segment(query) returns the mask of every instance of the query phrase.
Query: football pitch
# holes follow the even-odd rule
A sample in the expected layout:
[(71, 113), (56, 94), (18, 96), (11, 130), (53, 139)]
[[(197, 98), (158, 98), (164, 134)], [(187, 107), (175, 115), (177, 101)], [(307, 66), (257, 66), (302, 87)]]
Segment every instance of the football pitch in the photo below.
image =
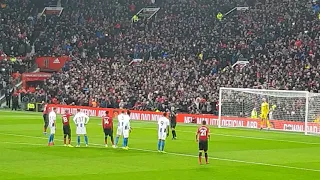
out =
[[(198, 126), (178, 124), (177, 129), (178, 140), (171, 140), (171, 131), (166, 143), (165, 150), (167, 154), (157, 153), (157, 122), (132, 121), (133, 130), (129, 139), (129, 150), (108, 148), (104, 147), (104, 135), (100, 123), (100, 118), (91, 118), (87, 128), (89, 147), (71, 148), (62, 146), (63, 142), (62, 125), (59, 116), (55, 141), (55, 146), (51, 147), (47, 146), (48, 137), (42, 134), (43, 123), (42, 114), (30, 112), (18, 112), (0, 111), (0, 180), (14, 179), (29, 180), (44, 179), (48, 180), (95, 179), (99, 180), (106, 179), (118, 180), (122, 179), (137, 180), (143, 179), (158, 180), (194, 180), (199, 179), (222, 180), (299, 180), (320, 179), (320, 137), (312, 136), (305, 136), (301, 134), (295, 133), (238, 129), (220, 129), (211, 127), (211, 137), (208, 150), (210, 165), (198, 165), (198, 145), (195, 141), (195, 132)], [(72, 144), (75, 145), (75, 127), (71, 122), (72, 132)], [(123, 144), (121, 139), (119, 145)]]

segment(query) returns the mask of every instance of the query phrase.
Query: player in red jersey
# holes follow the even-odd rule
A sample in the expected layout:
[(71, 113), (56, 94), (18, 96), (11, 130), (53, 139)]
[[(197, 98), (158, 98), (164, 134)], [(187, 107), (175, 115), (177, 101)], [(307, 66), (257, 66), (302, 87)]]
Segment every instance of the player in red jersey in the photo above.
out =
[(199, 127), (196, 133), (196, 140), (199, 144), (199, 163), (202, 164), (202, 151), (203, 151), (205, 155), (205, 160), (207, 165), (209, 163), (208, 160), (208, 153), (207, 155), (208, 147), (208, 139), (210, 139), (210, 133), (209, 129), (206, 125), (206, 121), (203, 121), (202, 124), (203, 125)]
[[(71, 135), (70, 120), (70, 116), (72, 116), (72, 114), (70, 114), (68, 110), (65, 110), (65, 112), (62, 116), (63, 129), (64, 137), (64, 146), (73, 147), (71, 144)], [(68, 144), (66, 143), (66, 139), (68, 135)]]
[(110, 113), (107, 111), (106, 111), (104, 116), (102, 116), (102, 126), (104, 131), (105, 137), (105, 146), (108, 147), (107, 142), (107, 137), (110, 136), (112, 145), (112, 147), (116, 147), (114, 146), (113, 131), (113, 123), (112, 116), (108, 114)]
[(42, 104), (44, 108), (43, 109), (43, 117), (44, 123), (43, 134), (47, 134), (47, 128), (49, 124), (48, 116), (49, 112), (49, 110), (48, 103), (46, 103), (43, 101), (42, 100)]

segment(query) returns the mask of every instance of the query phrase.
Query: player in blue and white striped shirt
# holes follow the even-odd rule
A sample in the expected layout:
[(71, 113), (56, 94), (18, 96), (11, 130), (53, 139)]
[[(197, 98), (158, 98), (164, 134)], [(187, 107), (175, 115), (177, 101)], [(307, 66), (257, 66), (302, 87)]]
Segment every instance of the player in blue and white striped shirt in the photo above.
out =
[(116, 137), (115, 141), (115, 145), (113, 146), (114, 148), (118, 146), (117, 145), (119, 141), (120, 136), (124, 135), (123, 134), (123, 129), (124, 121), (126, 116), (123, 110), (118, 116), (118, 123)]
[(77, 109), (77, 114), (74, 116), (73, 121), (75, 122), (77, 129), (76, 127), (77, 141), (78, 143), (76, 147), (80, 147), (80, 136), (83, 135), (84, 135), (84, 138), (86, 146), (88, 146), (88, 139), (87, 134), (86, 127), (85, 127), (89, 121), (89, 117), (84, 113), (79, 110), (81, 109)]
[(50, 133), (48, 142), (48, 146), (50, 146), (54, 145), (54, 137), (56, 129), (56, 113), (57, 109), (54, 107), (52, 111), (49, 114), (49, 121)]
[(127, 114), (124, 115), (123, 126), (123, 144), (122, 148), (126, 150), (130, 149), (128, 147), (128, 141), (129, 135), (131, 131), (130, 120), (130, 112), (128, 109)]

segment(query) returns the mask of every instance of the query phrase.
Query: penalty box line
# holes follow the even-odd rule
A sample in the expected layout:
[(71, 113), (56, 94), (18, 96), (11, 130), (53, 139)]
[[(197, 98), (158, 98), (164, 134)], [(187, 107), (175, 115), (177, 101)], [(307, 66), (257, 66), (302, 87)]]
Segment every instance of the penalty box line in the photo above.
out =
[[(225, 134), (217, 133), (210, 133), (210, 134), (219, 136), (230, 137), (240, 138), (247, 139), (261, 140), (270, 141), (284, 142), (291, 143), (303, 144), (316, 145), (320, 145), (320, 143), (307, 142), (301, 141), (299, 141), (284, 140), (278, 139), (264, 138), (248, 136), (234, 135)], [(140, 127), (135, 127), (133, 128), (140, 129), (145, 129), (156, 130), (157, 128)], [(178, 132), (190, 133), (194, 133), (194, 135), (196, 131), (189, 131), (179, 130), (175, 130)], [(101, 124), (100, 125), (101, 127)]]
[[(230, 137), (240, 138), (247, 139), (259, 140), (270, 141), (283, 142), (301, 144), (316, 145), (320, 145), (320, 143), (313, 142), (297, 141), (288, 140), (278, 139), (265, 138), (261, 137), (246, 136), (238, 135), (234, 135), (218, 133), (210, 132), (211, 135), (215, 135), (219, 136)], [(133, 129), (142, 129), (151, 130), (155, 130), (158, 128), (144, 127), (133, 127)], [(180, 126), (185, 127), (198, 127), (195, 125), (180, 124)], [(193, 131), (175, 130), (178, 132), (190, 133), (194, 133), (197, 131)], [(145, 124), (142, 122), (132, 121), (136, 124)], [(263, 131), (266, 133), (271, 133), (269, 132), (276, 133), (273, 131)], [(96, 124), (100, 126), (102, 125), (100, 124)], [(237, 130), (239, 130), (238, 128)], [(279, 133), (278, 131), (277, 133)]]
[[(209, 159), (223, 161), (239, 163), (245, 164), (256, 165), (265, 166), (282, 168), (287, 169), (299, 170), (303, 171), (320, 172), (320, 170), (318, 169), (303, 168), (299, 167), (290, 166), (274, 164), (265, 163), (249, 161), (240, 160), (223, 158), (211, 157), (209, 157)], [(21, 142), (6, 142), (0, 141), (0, 143), (7, 144), (25, 145), (34, 146), (43, 146), (45, 147), (47, 145), (41, 144), (36, 144)], [(47, 140), (47, 138), (35, 136), (31, 136), (16, 134), (12, 134), (0, 133), (0, 134), (4, 135), (20, 137), (34, 138), (39, 139), (43, 139)], [(182, 156), (187, 157), (198, 158), (198, 156), (187, 154), (178, 153), (170, 152), (165, 153), (169, 155)], [(158, 151), (146, 149), (135, 148), (131, 148), (129, 149), (146, 152), (158, 153)], [(91, 143), (89, 144), (99, 148), (103, 148), (103, 145), (99, 144)], [(55, 141), (61, 141), (62, 143), (62, 140), (58, 139)], [(54, 145), (57, 146), (63, 146), (61, 145)]]

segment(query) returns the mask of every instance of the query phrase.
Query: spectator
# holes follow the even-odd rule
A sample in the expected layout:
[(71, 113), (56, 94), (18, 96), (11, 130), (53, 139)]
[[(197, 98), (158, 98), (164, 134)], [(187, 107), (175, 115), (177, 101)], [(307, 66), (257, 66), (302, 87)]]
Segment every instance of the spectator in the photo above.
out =
[[(194, 113), (216, 113), (219, 87), (259, 88), (318, 91), (320, 84), (319, 66), (317, 62), (319, 58), (319, 27), (317, 18), (312, 10), (312, 6), (302, 1), (251, 0), (247, 1), (222, 0), (214, 1), (203, 0), (151, 1), (140, 0), (134, 1), (70, 0), (61, 5), (65, 8), (61, 16), (47, 16), (45, 20), (37, 20), (36, 26), (45, 29), (35, 41), (35, 50), (38, 56), (51, 55), (55, 56), (70, 55), (73, 59), (63, 71), (53, 74), (52, 78), (47, 80), (43, 89), (51, 99), (68, 104), (83, 105), (89, 106), (93, 103), (88, 101), (94, 99), (96, 103), (102, 107), (122, 108), (165, 111), (173, 105), (180, 111)], [(160, 11), (156, 13), (156, 18), (145, 19), (141, 16), (137, 23), (131, 24), (131, 17), (144, 7), (160, 7)], [(235, 11), (223, 16), (221, 21), (216, 19), (217, 12), (227, 12), (237, 6), (250, 6), (248, 11)], [(14, 30), (13, 34), (29, 35), (36, 31), (30, 25), (24, 24), (22, 30)], [(297, 114), (297, 107), (284, 107), (288, 114)], [(230, 97), (229, 101), (235, 101), (241, 105), (244, 97)], [(239, 60), (249, 61), (246, 65), (232, 66)], [(25, 46), (28, 41), (19, 41), (13, 47)], [(23, 47), (15, 54), (23, 54)], [(242, 117), (248, 112), (242, 112)]]

